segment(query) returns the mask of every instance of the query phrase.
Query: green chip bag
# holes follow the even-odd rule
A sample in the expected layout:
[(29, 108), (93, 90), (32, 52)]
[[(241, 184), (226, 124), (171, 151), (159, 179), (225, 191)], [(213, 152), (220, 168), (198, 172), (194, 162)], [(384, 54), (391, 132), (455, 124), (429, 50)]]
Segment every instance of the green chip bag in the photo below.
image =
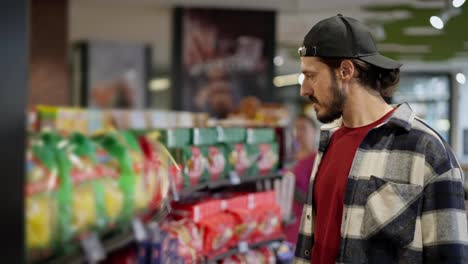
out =
[(260, 176), (268, 176), (273, 174), (276, 170), (278, 166), (278, 157), (279, 155), (278, 144), (275, 142), (271, 143), (267, 143), (251, 145), (247, 145), (247, 151), (251, 165), (249, 169), (249, 176), (253, 177)]
[(46, 146), (39, 140), (34, 140), (28, 137), (28, 147), (26, 151), (26, 172), (25, 195), (25, 214), (26, 248), (29, 259), (34, 259), (41, 255), (44, 251), (52, 251), (56, 245), (59, 232), (59, 207), (57, 199), (57, 193), (59, 185), (58, 176), (58, 166), (53, 151), (50, 147)]
[(207, 153), (208, 169), (211, 181), (214, 181), (227, 179), (229, 166), (228, 167), (228, 162), (226, 156), (226, 147), (220, 144), (219, 145), (215, 145), (203, 148), (203, 150)]
[[(118, 166), (118, 174), (115, 182), (111, 180), (107, 180), (104, 184), (105, 193), (104, 196), (106, 216), (114, 221), (118, 224), (128, 223), (132, 218), (134, 210), (134, 194), (135, 178), (132, 171), (132, 161), (129, 153), (125, 147), (120, 143), (115, 133), (110, 133), (99, 137), (96, 139), (105, 151), (97, 151), (98, 161), (101, 165), (101, 169), (103, 169), (105, 174), (114, 174), (115, 166)], [(106, 151), (110, 155), (106, 155)]]
[(96, 155), (97, 144), (80, 133), (75, 133), (70, 136), (67, 148), (67, 152), (69, 159), (72, 164), (70, 175), (73, 183), (72, 206), (72, 220), (71, 227), (73, 231), (79, 233), (86, 232), (90, 230), (102, 230), (105, 226), (104, 195), (102, 183), (102, 175), (98, 173), (98, 166)]
[(67, 155), (65, 147), (67, 142), (58, 134), (54, 133), (44, 133), (40, 136), (46, 147), (51, 149), (54, 158), (58, 166), (58, 175), (59, 185), (57, 191), (58, 210), (60, 215), (58, 223), (59, 223), (59, 240), (61, 244), (65, 246), (67, 244), (71, 241), (74, 234), (71, 227), (72, 209), (71, 207), (72, 203), (72, 183), (70, 173), (72, 164)]
[(247, 151), (247, 146), (242, 143), (236, 143), (234, 144), (226, 144), (227, 153), (228, 159), (228, 165), (229, 171), (233, 171), (240, 177), (246, 177), (250, 173), (249, 169), (252, 165), (252, 161), (249, 158)]
[(192, 146), (187, 146), (182, 148), (182, 164), (184, 164), (184, 170), (183, 174), (184, 180), (184, 188), (191, 187), (208, 182), (210, 175), (208, 170), (209, 166), (207, 156), (208, 152), (206, 147)]
[(138, 141), (136, 137), (131, 132), (123, 131), (119, 131), (116, 135), (120, 143), (124, 146), (128, 153), (130, 157), (131, 165), (129, 169), (129, 172), (134, 179), (133, 194), (134, 192), (134, 208), (137, 213), (145, 211), (149, 206), (154, 192), (147, 189), (148, 185), (151, 185), (151, 182), (149, 178), (151, 174), (147, 173), (145, 170), (145, 158), (144, 154), (141, 149)]

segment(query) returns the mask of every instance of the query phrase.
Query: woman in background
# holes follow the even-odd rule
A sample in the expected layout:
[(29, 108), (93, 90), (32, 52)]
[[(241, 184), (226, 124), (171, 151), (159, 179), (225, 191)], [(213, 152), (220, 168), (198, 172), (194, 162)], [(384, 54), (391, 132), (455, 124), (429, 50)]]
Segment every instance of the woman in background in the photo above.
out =
[(301, 115), (296, 118), (294, 125), (295, 152), (295, 158), (296, 162), (292, 170), (296, 178), (294, 198), (292, 212), (295, 218), (295, 222), (285, 227), (285, 231), (288, 241), (295, 244), (297, 237), (300, 224), (300, 218), (302, 214), (302, 210), (306, 195), (310, 176), (317, 151), (316, 145), (317, 127), (316, 122), (310, 118), (304, 115)]

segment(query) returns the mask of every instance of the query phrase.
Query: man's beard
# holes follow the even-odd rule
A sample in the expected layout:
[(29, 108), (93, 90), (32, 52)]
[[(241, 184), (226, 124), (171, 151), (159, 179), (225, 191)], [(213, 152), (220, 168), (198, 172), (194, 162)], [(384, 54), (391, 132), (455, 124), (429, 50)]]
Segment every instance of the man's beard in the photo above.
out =
[(317, 104), (325, 108), (325, 112), (319, 114), (317, 110), (317, 118), (320, 122), (325, 124), (330, 123), (337, 119), (341, 117), (345, 100), (346, 100), (346, 96), (339, 88), (336, 77), (333, 73), (331, 76), (331, 83), (329, 88), (332, 93), (332, 101), (325, 105), (325, 102), (319, 103), (315, 97), (309, 96), (310, 101)]

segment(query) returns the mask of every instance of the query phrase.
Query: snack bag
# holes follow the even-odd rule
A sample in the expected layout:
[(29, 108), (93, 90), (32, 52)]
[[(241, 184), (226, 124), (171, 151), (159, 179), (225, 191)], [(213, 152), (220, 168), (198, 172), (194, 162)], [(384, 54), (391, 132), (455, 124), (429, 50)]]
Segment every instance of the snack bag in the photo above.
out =
[(209, 217), (219, 214), (223, 209), (223, 200), (213, 198), (210, 198), (200, 201), (198, 199), (190, 200), (186, 200), (183, 202), (173, 202), (172, 204), (173, 212), (173, 216), (177, 219), (189, 219), (197, 223), (202, 220)]
[(72, 181), (70, 175), (72, 165), (67, 154), (66, 145), (67, 147), (68, 142), (62, 138), (59, 134), (55, 133), (41, 133), (41, 139), (45, 146), (51, 149), (54, 158), (58, 168), (58, 176), (59, 186), (57, 190), (58, 210), (60, 215), (59, 220), (59, 240), (62, 245), (67, 245), (71, 240), (75, 234), (73, 229), (71, 228), (72, 216)]
[(236, 243), (242, 241), (250, 241), (253, 235), (257, 228), (258, 224), (257, 219), (252, 212), (254, 208), (255, 204), (255, 195), (247, 193), (248, 194), (235, 195), (227, 199), (226, 200), (226, 204), (227, 212), (232, 214), (236, 220), (235, 229), (235, 235), (233, 241)]
[(278, 144), (274, 142), (275, 143), (264, 143), (256, 145), (247, 145), (247, 151), (249, 155), (249, 160), (252, 162), (249, 171), (250, 176), (266, 176), (270, 175), (276, 171), (278, 164)]
[(154, 171), (145, 171), (145, 158), (143, 153), (141, 150), (138, 142), (134, 135), (129, 132), (121, 131), (116, 134), (117, 138), (121, 144), (125, 147), (129, 154), (131, 161), (131, 166), (129, 171), (134, 178), (134, 208), (137, 212), (141, 212), (147, 209), (156, 189), (156, 179)]
[(234, 232), (233, 243), (236, 243), (242, 241), (250, 241), (251, 236), (252, 236), (258, 227), (258, 222), (251, 210), (244, 208), (228, 208), (227, 212), (233, 215), (235, 222)]
[(250, 176), (249, 173), (249, 169), (251, 166), (251, 162), (247, 153), (247, 149), (245, 144), (240, 143), (236, 143), (234, 144), (228, 144), (227, 147), (229, 166), (229, 171), (234, 171), (239, 177), (243, 177)]
[(59, 230), (59, 219), (60, 215), (58, 211), (59, 207), (57, 197), (57, 191), (59, 186), (58, 175), (58, 166), (53, 151), (50, 147), (43, 145), (41, 141), (32, 142), (33, 140), (29, 138), (28, 147), (26, 151), (26, 167), (25, 204), (26, 218), (25, 220), (26, 246), (28, 254), (31, 259), (37, 258), (39, 253), (53, 248), (56, 241)]
[(184, 219), (185, 220), (170, 222), (169, 232), (174, 236), (178, 242), (178, 249), (176, 255), (185, 259), (186, 263), (195, 263), (201, 254), (203, 249), (203, 239), (196, 224), (192, 221)]
[(207, 152), (208, 168), (210, 176), (210, 180), (213, 181), (221, 180), (226, 178), (228, 173), (228, 165), (226, 159), (225, 149), (224, 146), (220, 145), (215, 145), (217, 146), (211, 146), (207, 147)]
[(202, 234), (204, 243), (203, 242), (204, 248), (203, 252), (206, 254), (217, 254), (224, 251), (231, 244), (231, 240), (234, 235), (235, 221), (234, 217), (230, 214), (226, 213), (220, 213), (203, 219), (199, 222), (199, 226)]
[(119, 219), (122, 215), (124, 210), (125, 192), (125, 188), (121, 187), (123, 183), (120, 178), (119, 161), (101, 146), (99, 144), (96, 148), (96, 162), (97, 160), (96, 171), (100, 178), (100, 186), (102, 189), (100, 193), (102, 193), (103, 213), (106, 221), (106, 225), (113, 226)]
[(92, 141), (83, 135), (78, 133), (70, 135), (67, 154), (72, 165), (70, 175), (73, 181), (72, 208), (72, 221), (71, 226), (74, 232), (79, 233), (93, 229), (101, 229), (105, 226), (104, 195), (104, 190), (100, 179), (103, 175), (99, 174), (96, 155), (97, 144)]
[(282, 217), (281, 210), (279, 206), (276, 201), (276, 193), (273, 191), (268, 191), (264, 192), (260, 192), (253, 194), (255, 206), (252, 210), (252, 212), (258, 223), (257, 229), (253, 236), (255, 242), (262, 241), (269, 238), (273, 238), (282, 234)]
[(270, 238), (279, 235), (281, 235), (282, 231), (282, 225), (281, 210), (279, 206), (275, 204), (267, 204), (265, 205), (261, 205), (256, 207), (253, 211), (257, 219), (258, 223), (256, 234), (257, 234), (256, 238), (262, 240), (266, 238)]
[(206, 150), (203, 149), (203, 147), (193, 146), (187, 146), (182, 149), (182, 163), (185, 164), (184, 169), (183, 178), (184, 176), (184, 187), (186, 188), (195, 186), (199, 184), (206, 183), (209, 179), (209, 167)]
[(153, 193), (150, 202), (150, 209), (160, 209), (163, 199), (166, 199), (168, 195), (170, 185), (169, 166), (171, 165), (168, 151), (165, 148), (158, 140), (159, 134), (153, 134), (140, 135), (139, 142), (140, 146), (145, 156), (145, 174), (148, 175), (148, 179), (149, 183), (147, 187), (149, 191)]
[(103, 148), (97, 150), (97, 156), (100, 172), (107, 178), (103, 181), (104, 191), (104, 199), (106, 216), (112, 223), (116, 222), (117, 223), (128, 222), (133, 215), (135, 206), (134, 198), (135, 192), (135, 177), (133, 174), (132, 165), (133, 163), (127, 150), (117, 139), (115, 133), (110, 133), (99, 137), (96, 139)]

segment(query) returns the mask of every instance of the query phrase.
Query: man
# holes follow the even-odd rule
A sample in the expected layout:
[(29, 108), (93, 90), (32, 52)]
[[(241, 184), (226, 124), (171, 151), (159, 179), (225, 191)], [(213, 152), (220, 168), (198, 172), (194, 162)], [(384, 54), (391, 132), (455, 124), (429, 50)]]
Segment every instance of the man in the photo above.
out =
[(301, 70), (305, 76), (301, 89), (301, 95), (309, 97), (320, 121), (326, 123), (321, 129), (319, 151), (314, 164), (301, 220), (300, 232), (296, 248), (295, 263), (468, 263), (468, 236), (464, 201), (463, 174), (457, 161), (449, 146), (439, 135), (416, 116), (407, 103), (394, 108), (385, 102), (399, 82), (399, 70), (400, 64), (379, 54), (371, 35), (359, 21), (339, 15), (321, 21), (313, 27), (304, 39), (303, 45), (299, 50), (301, 58)]

